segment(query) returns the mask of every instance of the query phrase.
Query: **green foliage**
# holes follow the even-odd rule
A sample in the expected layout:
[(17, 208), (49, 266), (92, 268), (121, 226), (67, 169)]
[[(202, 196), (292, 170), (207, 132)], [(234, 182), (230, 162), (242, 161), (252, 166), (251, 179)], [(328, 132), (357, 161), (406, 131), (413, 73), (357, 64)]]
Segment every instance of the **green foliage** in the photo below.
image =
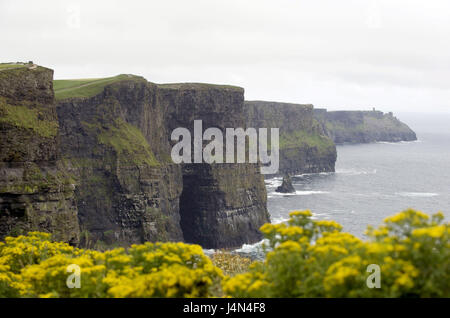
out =
[(60, 100), (69, 98), (90, 97), (94, 96), (102, 92), (105, 86), (117, 82), (124, 80), (136, 78), (135, 76), (122, 74), (117, 76), (106, 78), (81, 79), (59, 80), (54, 80), (53, 85), (55, 93), (55, 99)]
[(11, 105), (7, 103), (5, 99), (0, 97), (0, 122), (7, 123), (19, 128), (29, 129), (33, 130), (37, 134), (46, 138), (51, 138), (56, 136), (58, 131), (59, 126), (57, 121), (43, 119), (43, 113), (39, 110), (35, 108), (30, 108), (25, 105)]
[(56, 191), (65, 191), (69, 192), (72, 191), (72, 185), (77, 183), (76, 182), (71, 174), (64, 170), (42, 169), (36, 163), (28, 162), (25, 167), (22, 175), (18, 176), (14, 179), (10, 179), (9, 182), (0, 187), (0, 193), (21, 194), (33, 194), (41, 192)]
[[(266, 224), (261, 229), (268, 241), (269, 251), (264, 261), (253, 263), (248, 272), (228, 279), (224, 285), (225, 293), (233, 297), (450, 297), (450, 228), (448, 223), (443, 223), (443, 215), (440, 213), (430, 216), (413, 210), (408, 210), (385, 220), (385, 224), (377, 229), (369, 228), (367, 233), (370, 239), (367, 243), (350, 234), (341, 232), (342, 226), (332, 221), (313, 221), (309, 211), (293, 212), (287, 224)], [(367, 269), (369, 264), (378, 264), (381, 269), (381, 288), (368, 288), (366, 281), (369, 275)]]
[(0, 71), (5, 69), (9, 69), (22, 68), (28, 66), (24, 64), (7, 63), (0, 63)]
[(112, 125), (107, 125), (106, 128), (100, 127), (101, 131), (98, 135), (98, 141), (102, 144), (112, 147), (119, 156), (119, 160), (123, 160), (124, 163), (131, 162), (137, 164), (146, 164), (152, 166), (156, 166), (160, 164), (151, 150), (147, 141), (138, 128), (118, 118)]
[(296, 147), (309, 147), (316, 148), (319, 153), (326, 153), (329, 151), (330, 147), (334, 147), (334, 144), (331, 139), (328, 138), (319, 134), (310, 133), (303, 131), (299, 130), (299, 131), (286, 132), (281, 134), (279, 140), (279, 145), (280, 149), (288, 149)]
[(156, 85), (160, 88), (173, 89), (179, 90), (180, 89), (190, 89), (201, 90), (220, 89), (225, 89), (230, 90), (241, 91), (244, 89), (242, 88), (237, 86), (227, 85), (222, 85), (203, 83), (172, 83), (170, 84), (158, 84)]
[[(313, 221), (309, 211), (294, 211), (286, 224), (265, 224), (261, 229), (267, 240), (265, 260), (251, 263), (249, 259), (223, 252), (217, 253), (210, 259), (204, 255), (200, 246), (181, 243), (149, 243), (131, 246), (126, 252), (122, 247), (103, 252), (74, 248), (65, 243), (52, 242), (49, 234), (34, 232), (27, 236), (7, 237), (4, 243), (0, 243), (0, 297), (203, 297), (220, 296), (243, 297), (450, 297), (450, 227), (441, 213), (430, 216), (414, 210), (407, 210), (384, 220), (384, 224), (376, 229), (369, 227), (367, 233), (369, 240), (363, 241), (348, 233), (343, 233), (340, 225), (332, 221)], [(70, 263), (81, 266), (81, 288), (70, 289), (66, 287), (67, 267)], [(368, 288), (367, 283), (369, 275), (367, 267), (372, 264), (380, 265), (381, 288)], [(224, 277), (219, 267), (223, 269), (228, 277)]]

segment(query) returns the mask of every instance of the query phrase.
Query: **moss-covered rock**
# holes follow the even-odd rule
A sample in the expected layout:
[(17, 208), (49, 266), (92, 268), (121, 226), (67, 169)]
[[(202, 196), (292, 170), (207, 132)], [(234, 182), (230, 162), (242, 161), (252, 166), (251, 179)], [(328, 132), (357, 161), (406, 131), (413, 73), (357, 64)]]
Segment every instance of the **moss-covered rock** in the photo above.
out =
[(157, 87), (141, 78), (133, 76), (125, 76), (111, 83), (107, 83), (97, 95), (89, 97), (83, 96), (67, 98), (60, 101), (57, 108), (61, 132), (61, 151), (66, 160), (73, 165), (75, 173), (80, 181), (76, 191), (76, 199), (79, 212), (79, 219), (85, 233), (89, 233), (89, 239), (83, 238), (83, 243), (90, 246), (115, 244), (124, 245), (146, 241), (181, 241), (183, 237), (180, 225), (179, 200), (182, 188), (181, 168), (171, 163), (168, 139), (163, 118), (164, 111), (158, 101)]
[(53, 233), (56, 239), (77, 244), (79, 239), (79, 228), (74, 198), (75, 180), (59, 157), (58, 152), (58, 124), (55, 107), (53, 100), (52, 79), (53, 71), (48, 69), (32, 65), (22, 65), (22, 67), (8, 67), (0, 68), (0, 224), (0, 238), (9, 235), (15, 235), (34, 230), (45, 231)]
[(325, 133), (322, 127), (313, 117), (313, 105), (307, 104), (296, 104), (272, 102), (260, 101), (245, 101), (245, 108), (246, 119), (249, 127), (260, 128), (279, 128), (279, 152), (280, 156), (279, 161), (280, 166), (278, 175), (324, 172), (333, 172), (335, 168), (335, 162), (337, 157), (336, 148), (333, 142)]

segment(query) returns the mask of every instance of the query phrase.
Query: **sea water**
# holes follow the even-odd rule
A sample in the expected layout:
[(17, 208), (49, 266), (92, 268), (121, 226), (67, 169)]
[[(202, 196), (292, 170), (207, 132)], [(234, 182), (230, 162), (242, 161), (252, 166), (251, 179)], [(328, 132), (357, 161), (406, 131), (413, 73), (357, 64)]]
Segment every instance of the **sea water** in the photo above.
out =
[[(265, 180), (268, 197), (268, 207), (272, 223), (284, 222), (288, 219), (289, 211), (310, 209), (315, 220), (335, 220), (343, 226), (343, 230), (362, 238), (368, 225), (380, 226), (385, 218), (409, 208), (413, 208), (429, 214), (443, 211), (447, 221), (450, 217), (450, 114), (400, 114), (399, 119), (407, 123), (417, 134), (419, 140), (412, 142), (401, 142), (397, 143), (381, 142), (368, 144), (346, 145), (337, 146), (338, 156), (335, 173), (304, 174), (291, 177), (296, 192), (291, 194), (281, 194), (274, 191), (282, 182), (281, 177)], [(253, 253), (262, 244), (245, 245), (238, 251), (242, 253)]]

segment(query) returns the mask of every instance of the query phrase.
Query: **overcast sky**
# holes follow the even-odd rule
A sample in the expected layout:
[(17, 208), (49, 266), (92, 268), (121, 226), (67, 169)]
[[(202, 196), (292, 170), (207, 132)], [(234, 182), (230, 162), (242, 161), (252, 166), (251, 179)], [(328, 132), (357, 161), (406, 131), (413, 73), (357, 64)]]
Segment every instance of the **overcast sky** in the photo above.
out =
[(56, 79), (112, 76), (121, 73), (131, 73), (144, 76), (147, 80), (158, 83), (175, 82), (202, 82), (231, 84), (245, 87), (247, 100), (255, 99), (307, 103), (331, 109), (369, 109), (373, 106), (381, 110), (398, 112), (413, 111), (450, 112), (450, 0), (444, 0), (270, 0), (240, 0), (80, 1), (36, 1), (0, 0), (0, 62), (32, 60), (36, 63), (54, 69)]

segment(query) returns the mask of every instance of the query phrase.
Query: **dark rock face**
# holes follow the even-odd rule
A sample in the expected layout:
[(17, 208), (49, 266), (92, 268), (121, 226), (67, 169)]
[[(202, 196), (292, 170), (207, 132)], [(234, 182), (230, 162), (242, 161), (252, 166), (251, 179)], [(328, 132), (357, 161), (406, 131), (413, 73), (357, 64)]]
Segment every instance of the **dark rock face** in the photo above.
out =
[(295, 190), (292, 184), (292, 181), (289, 175), (287, 173), (283, 178), (281, 186), (277, 187), (275, 191), (281, 193), (294, 193), (295, 191)]
[(264, 223), (270, 222), (266, 206), (266, 192), (263, 181), (263, 177), (259, 173), (257, 165), (243, 164), (191, 164), (183, 167), (183, 180), (184, 188), (180, 200), (181, 224), (186, 242), (198, 243), (207, 248), (237, 247), (246, 242), (253, 243), (263, 239), (259, 229)]
[[(105, 245), (126, 245), (148, 241), (184, 241), (201, 244), (205, 248), (237, 247), (245, 243), (254, 243), (262, 238), (259, 227), (270, 220), (266, 205), (266, 191), (258, 163), (173, 164), (170, 155), (172, 146), (171, 133), (175, 128), (187, 128), (193, 137), (193, 120), (202, 120), (203, 130), (214, 127), (224, 133), (226, 128), (280, 128), (280, 162), (279, 175), (333, 171), (336, 159), (336, 148), (334, 143), (384, 141), (416, 140), (414, 132), (390, 114), (378, 112), (328, 112), (324, 110), (313, 110), (312, 105), (303, 105), (257, 101), (244, 103), (244, 89), (236, 87), (201, 84), (179, 84), (157, 85), (135, 76), (127, 76), (122, 80), (105, 86), (102, 92), (92, 97), (61, 100), (55, 107), (52, 79), (54, 71), (40, 67), (0, 70), (0, 239), (7, 235), (19, 234), (34, 230), (52, 232), (55, 239), (90, 247)], [(287, 192), (294, 191), (288, 175), (279, 190)]]
[(101, 94), (91, 98), (74, 98), (60, 102), (57, 109), (61, 132), (61, 150), (67, 160), (72, 163), (73, 171), (79, 181), (76, 194), (83, 244), (88, 245), (100, 241), (106, 243), (127, 244), (145, 241), (185, 241), (199, 244), (208, 248), (234, 247), (258, 241), (262, 238), (258, 228), (269, 220), (264, 182), (257, 165), (245, 164), (173, 164), (170, 157), (171, 143), (169, 139), (173, 129), (183, 127), (192, 130), (195, 119), (201, 119), (205, 128), (244, 127), (243, 106), (243, 89), (200, 84), (156, 85), (138, 77), (108, 85)]
[(72, 164), (79, 181), (76, 194), (83, 244), (89, 246), (95, 243), (126, 245), (146, 241), (182, 241), (183, 237), (180, 225), (179, 200), (182, 189), (182, 177), (180, 167), (169, 162), (167, 135), (164, 123), (164, 112), (161, 106), (156, 86), (141, 78), (131, 78), (106, 87), (102, 93), (92, 98), (75, 98), (59, 102), (57, 110), (61, 129), (61, 151)]
[[(135, 76), (107, 85), (99, 95), (87, 98), (72, 98), (60, 101), (55, 108), (52, 84), (52, 71), (39, 67), (35, 70), (21, 69), (0, 73), (0, 149), (0, 204), (1, 212), (0, 235), (33, 229), (57, 233), (56, 238), (76, 244), (81, 236), (81, 244), (88, 247), (104, 244), (126, 245), (146, 241), (185, 241), (200, 244), (207, 248), (237, 247), (245, 243), (254, 243), (262, 238), (259, 227), (270, 220), (266, 205), (266, 192), (259, 164), (238, 164), (224, 163), (204, 164), (172, 164), (170, 153), (174, 142), (169, 139), (174, 128), (187, 128), (193, 137), (193, 120), (202, 120), (203, 130), (212, 127), (220, 129), (225, 137), (225, 128), (280, 128), (280, 174), (334, 171), (336, 149), (324, 125), (314, 118), (312, 105), (304, 105), (264, 102), (244, 102), (244, 90), (237, 87), (200, 84), (179, 84), (157, 85)], [(287, 191), (289, 183), (286, 178), (284, 187)]]
[(52, 87), (53, 71), (42, 67), (31, 69), (25, 67), (0, 71), (0, 231), (0, 239), (7, 235), (15, 235), (37, 230), (54, 233), (55, 239), (77, 244), (79, 240), (79, 229), (77, 217), (77, 209), (74, 198), (75, 182), (66, 165), (60, 160), (58, 152), (58, 123), (55, 108), (53, 91)]
[(410, 128), (395, 117), (390, 113), (385, 114), (379, 111), (333, 111), (329, 112), (324, 109), (317, 109), (314, 114), (316, 118), (321, 124), (328, 136), (333, 139), (336, 144), (351, 143), (366, 143), (382, 141), (390, 142), (407, 141), (412, 141), (417, 140), (416, 134)]
[(325, 133), (324, 128), (313, 118), (313, 105), (306, 105), (259, 101), (245, 101), (245, 114), (248, 127), (261, 128), (279, 128), (280, 142), (280, 167), (278, 175), (325, 172), (333, 172), (335, 168), (335, 164), (337, 156), (336, 148), (333, 142)]
[[(266, 191), (263, 178), (257, 164), (183, 164), (183, 192), (180, 199), (181, 224), (186, 242), (198, 243), (207, 248), (234, 247), (240, 246), (244, 243), (253, 243), (263, 239), (258, 227), (270, 221), (266, 205)], [(192, 137), (194, 120), (202, 120), (204, 130), (211, 127), (219, 128), (225, 137), (225, 128), (246, 128), (247, 124), (244, 115), (244, 93), (243, 89), (235, 87), (198, 84), (182, 84), (178, 85), (160, 85), (162, 99), (166, 105), (165, 109), (170, 109), (167, 119), (169, 131), (179, 127), (189, 128)]]

